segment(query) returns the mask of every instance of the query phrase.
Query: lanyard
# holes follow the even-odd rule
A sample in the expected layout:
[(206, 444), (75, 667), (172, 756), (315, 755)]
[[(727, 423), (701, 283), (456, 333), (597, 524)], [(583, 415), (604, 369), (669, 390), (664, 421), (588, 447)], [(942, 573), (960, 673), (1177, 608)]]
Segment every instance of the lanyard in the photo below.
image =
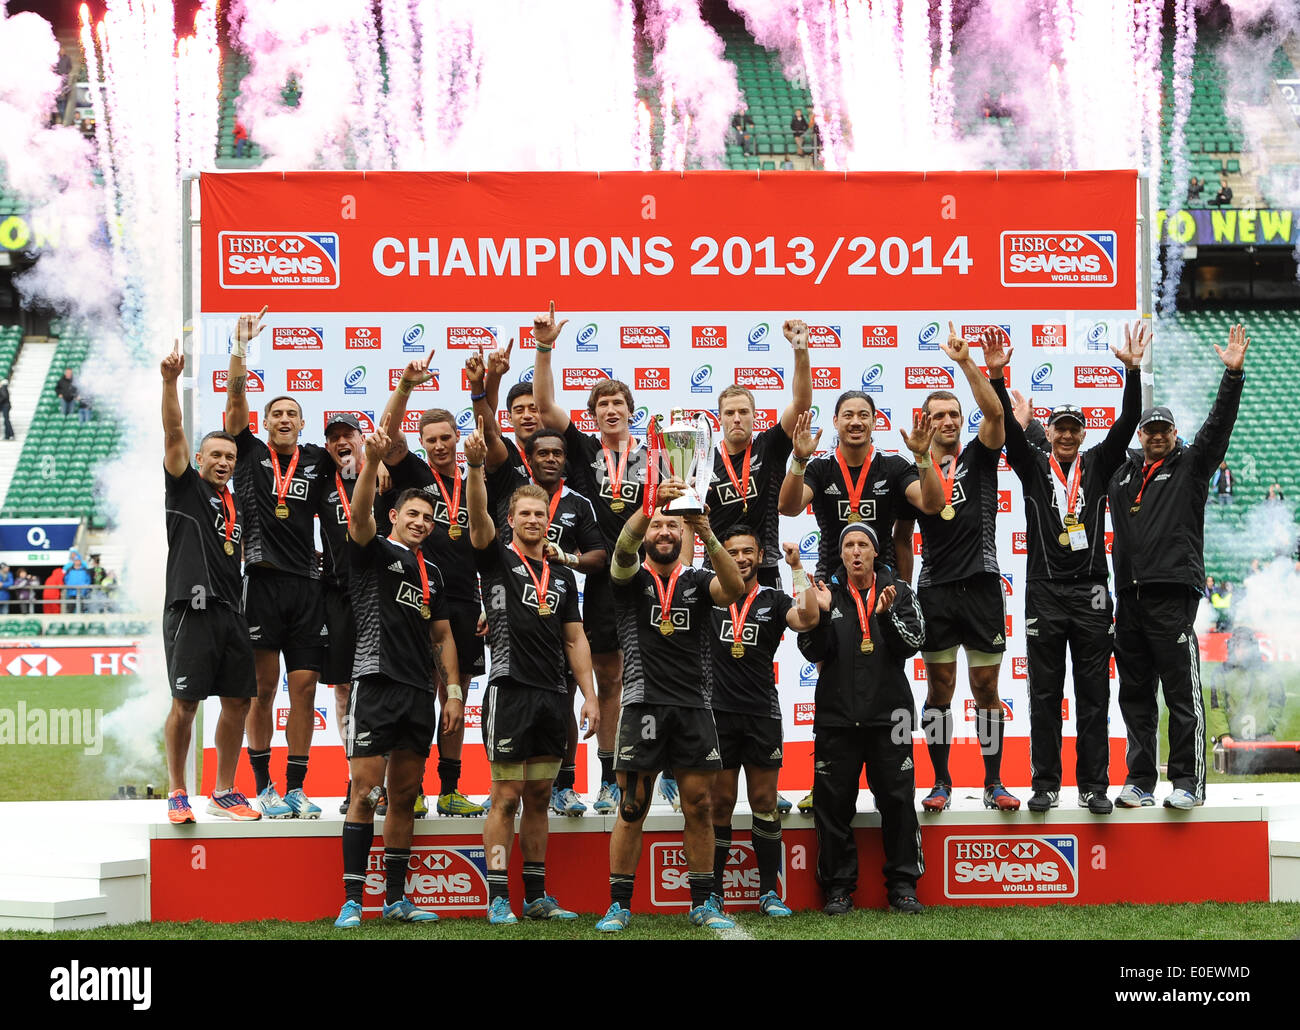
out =
[[(743, 467), (741, 478), (738, 479), (729, 454), (724, 443), (719, 446), (725, 469), (730, 480), (740, 493), (743, 512), (748, 513), (748, 494), (751, 472), (752, 442), (745, 448)], [(847, 482), (847, 471), (845, 477)]]
[(629, 440), (626, 447), (621, 447), (619, 451), (619, 459), (616, 467), (608, 448), (602, 443), (601, 448), (604, 458), (611, 490), (611, 501), (610, 508), (615, 512), (621, 512), (626, 505), (621, 496), (621, 486), (625, 476), (629, 453), (631, 449), (631, 441)]
[(747, 595), (738, 615), (735, 603), (728, 605), (733, 626), (733, 643), (731, 647), (731, 653), (733, 657), (740, 658), (744, 657), (743, 629), (749, 611), (761, 585), (756, 582)]
[(234, 525), (236, 518), (236, 510), (233, 494), (228, 485), (222, 492), (223, 511), (225, 515), (225, 521), (224, 532), (225, 538), (223, 549), (227, 555), (233, 555), (235, 550), (232, 535)]
[(851, 480), (849, 469), (840, 449), (836, 448), (835, 455), (845, 483), (849, 498), (848, 522), (862, 522), (860, 511), (860, 499), (867, 481), (869, 469), (874, 458), (874, 445), (869, 450), (861, 469), (856, 483)]
[(661, 619), (659, 625), (659, 632), (665, 636), (671, 636), (675, 631), (671, 616), (671, 607), (676, 584), (684, 567), (679, 562), (671, 574), (666, 589), (660, 582), (658, 574), (652, 569), (648, 562), (643, 562), (643, 568), (650, 573), (661, 606)]
[(276, 499), (275, 514), (277, 518), (285, 519), (289, 518), (289, 510), (285, 500), (290, 484), (299, 461), (301, 450), (295, 446), (295, 452), (286, 472), (282, 476), (277, 452), (273, 449), (268, 448), (272, 466)]
[(1164, 460), (1163, 458), (1148, 466), (1144, 466), (1143, 471), (1143, 481), (1135, 499), (1134, 503), (1130, 508), (1130, 514), (1136, 514), (1140, 509), (1142, 496), (1146, 486), (1156, 471), (1160, 468)]
[(441, 476), (430, 462), (430, 469), (441, 494), (447, 507), (449, 524), (448, 533), (449, 538), (453, 540), (459, 539), (462, 533), (458, 520), (461, 499), (462, 481), (460, 475), (455, 476), (452, 496), (449, 497)]
[(389, 536), (389, 541), (411, 552), (415, 558), (421, 586), (422, 596), (422, 605), (420, 609), (420, 616), (427, 620), (431, 618), (430, 595), (429, 583), (423, 557), (419, 551), (408, 548), (393, 536)]
[(335, 480), (339, 498), (339, 502), (343, 509), (345, 517), (345, 521), (350, 525), (351, 507), (350, 500), (346, 492), (340, 472), (336, 470), (335, 475)]
[(940, 461), (934, 458), (932, 451), (930, 455), (935, 473), (940, 482), (943, 493), (945, 503), (939, 514), (946, 521), (953, 519), (955, 515), (955, 510), (952, 504), (952, 500), (957, 472), (957, 462), (961, 452), (959, 443), (957, 454), (953, 456), (951, 476), (945, 477)]
[(1076, 456), (1067, 484), (1066, 477), (1054, 455), (1049, 456), (1049, 463), (1053, 476), (1052, 484), (1058, 510), (1062, 517), (1063, 524), (1067, 526), (1078, 523), (1078, 503), (1081, 490), (1082, 461), (1084, 457), (1080, 454)]
[(539, 616), (546, 617), (553, 613), (548, 601), (547, 590), (549, 583), (551, 569), (549, 564), (543, 559), (543, 570), (540, 580), (533, 571), (531, 564), (512, 538), (510, 546), (514, 550), (533, 582), (537, 592), (538, 604), (537, 608)]
[(865, 610), (859, 591), (850, 583), (848, 587), (856, 606), (862, 634), (860, 649), (861, 653), (870, 654), (874, 649), (874, 645), (870, 635), (869, 622), (869, 612), (874, 609), (876, 597), (876, 583), (874, 575)]

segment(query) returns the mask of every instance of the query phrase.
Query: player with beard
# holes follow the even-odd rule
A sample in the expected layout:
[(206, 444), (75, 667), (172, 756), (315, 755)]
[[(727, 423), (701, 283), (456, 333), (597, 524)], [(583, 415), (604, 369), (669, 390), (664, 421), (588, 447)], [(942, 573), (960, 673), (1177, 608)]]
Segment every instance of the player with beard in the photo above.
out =
[[(437, 913), (417, 908), (403, 893), (410, 864), (414, 804), (434, 735), (440, 727), (445, 736), (463, 722), (463, 699), (454, 640), (440, 574), (419, 548), (434, 525), (433, 499), (419, 489), (404, 489), (390, 513), (394, 534), (380, 537), (373, 516), (377, 470), (391, 446), (388, 417), (365, 443), (365, 461), (354, 488), (348, 544), (349, 589), (357, 626), (353, 683), (348, 714), (346, 743), (354, 792), (342, 830), (343, 878), (346, 898), (334, 926), (342, 930), (360, 926), (364, 886), (374, 831), (375, 804), (386, 776), (388, 807), (384, 822), (386, 893), (382, 916), (405, 922), (435, 921)], [(439, 721), (435, 677), (440, 680), (447, 699)]]
[(743, 523), (733, 523), (722, 543), (743, 577), (746, 592), (742, 600), (713, 608), (711, 637), (713, 688), (711, 703), (718, 735), (722, 766), (710, 793), (715, 847), (713, 893), (716, 907), (722, 911), (725, 894), (725, 870), (732, 843), (731, 819), (738, 792), (739, 771), (743, 765), (752, 815), (752, 841), (759, 872), (759, 909), (764, 915), (780, 917), (792, 914), (776, 892), (782, 859), (781, 822), (777, 804), (777, 784), (783, 756), (782, 720), (773, 662), (785, 628), (800, 632), (814, 628), (820, 619), (816, 596), (801, 562), (797, 546), (781, 544), (792, 573), (796, 602), (781, 589), (762, 585), (760, 577), (765, 557), (756, 532)]
[[(316, 554), (314, 521), (329, 485), (333, 461), (323, 447), (298, 443), (304, 424), (300, 403), (286, 395), (272, 398), (264, 408), (265, 444), (251, 433), (246, 391), (248, 345), (260, 334), (267, 307), (258, 314), (240, 315), (231, 342), (224, 426), (237, 439), (240, 473), (234, 485), (246, 520), (244, 544), (244, 608), (255, 657), (258, 692), (250, 707), (246, 730), (260, 811), (269, 818), (319, 818), (320, 810), (303, 792), (315, 717), (315, 692), (327, 635)], [(285, 796), (278, 795), (269, 773), (275, 692), (280, 682), (280, 655), (284, 657), (290, 704), (286, 733), (288, 748)]]
[(515, 816), (523, 805), (519, 831), (525, 893), (525, 919), (574, 919), (576, 914), (562, 908), (545, 890), (545, 862), (548, 822), (547, 808), (566, 745), (573, 708), (566, 682), (571, 668), (583, 695), (582, 718), (591, 737), (597, 730), (599, 711), (592, 682), (589, 650), (578, 609), (576, 579), (570, 570), (547, 559), (545, 549), (552, 497), (539, 485), (525, 484), (516, 489), (508, 502), (509, 537), (499, 533), (490, 515), (484, 471), (487, 448), (479, 419), (478, 430), (465, 441), (470, 533), (485, 593), (491, 653), (490, 679), (483, 707), (483, 735), (492, 771), (492, 803), (484, 825), (484, 845), (488, 863), (489, 921), (494, 924), (515, 923), (509, 900), (508, 871)]
[[(607, 933), (626, 929), (642, 845), (642, 830), (658, 771), (673, 768), (681, 794), (693, 924), (716, 929), (734, 927), (713, 901), (713, 838), (709, 794), (721, 763), (717, 733), (710, 708), (712, 689), (711, 633), (713, 605), (727, 605), (744, 595), (744, 581), (735, 562), (713, 534), (706, 515), (673, 516), (656, 507), (650, 516), (643, 508), (666, 503), (683, 495), (686, 483), (674, 477), (663, 482), (649, 504), (637, 506), (617, 539), (611, 569), (618, 633), (626, 659), (624, 688), (615, 741), (615, 766), (620, 792), (619, 818), (610, 836), (610, 907), (596, 929)], [(685, 566), (680, 561), (685, 524), (703, 541), (717, 572)], [(637, 559), (644, 538), (645, 563)]]
[[(544, 427), (564, 434), (569, 462), (568, 484), (591, 502), (606, 550), (611, 554), (626, 522), (642, 501), (649, 453), (645, 445), (634, 442), (629, 428), (634, 406), (631, 390), (619, 380), (602, 380), (591, 390), (586, 408), (598, 427), (595, 434), (584, 433), (573, 425), (568, 412), (556, 402), (551, 352), (568, 319), (556, 323), (554, 301), (547, 314), (534, 316), (536, 354), (533, 383), (534, 397)], [(619, 790), (614, 775), (614, 741), (623, 683), (623, 654), (614, 616), (613, 592), (609, 573), (599, 571), (589, 574), (584, 585), (584, 625), (589, 641), (601, 710), (598, 753), (601, 765), (601, 786), (593, 810), (599, 814), (613, 814), (619, 806)]]
[[(460, 434), (454, 417), (447, 409), (434, 408), (423, 411), (418, 425), (423, 458), (410, 452), (404, 432), (393, 433), (392, 448), (385, 461), (390, 470), (394, 489), (424, 488), (434, 502), (434, 527), (421, 545), (425, 554), (441, 571), (447, 594), (448, 611), (460, 663), (460, 670), (466, 681), (484, 672), (483, 640), (477, 634), (481, 605), (464, 495), (465, 480), (458, 467), (456, 456)], [(484, 808), (459, 791), (464, 733), (463, 722), (450, 734), (440, 731), (438, 739), (440, 788), (436, 809), (440, 816), (482, 816)], [(429, 356), (409, 362), (383, 412), (392, 425), (400, 426), (406, 415), (406, 402), (412, 390), (434, 378), (428, 367)]]

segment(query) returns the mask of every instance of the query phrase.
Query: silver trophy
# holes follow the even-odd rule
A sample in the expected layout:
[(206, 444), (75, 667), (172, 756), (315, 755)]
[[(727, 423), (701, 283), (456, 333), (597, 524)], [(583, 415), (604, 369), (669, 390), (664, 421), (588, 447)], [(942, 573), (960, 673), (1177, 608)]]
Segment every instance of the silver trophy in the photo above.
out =
[(713, 471), (712, 450), (712, 430), (706, 415), (697, 412), (693, 420), (686, 417), (682, 408), (672, 408), (669, 413), (667, 426), (662, 416), (655, 416), (663, 442), (663, 451), (672, 475), (686, 482), (688, 486), (685, 495), (662, 506), (666, 513), (676, 515), (701, 514), (705, 509), (705, 498), (711, 484)]

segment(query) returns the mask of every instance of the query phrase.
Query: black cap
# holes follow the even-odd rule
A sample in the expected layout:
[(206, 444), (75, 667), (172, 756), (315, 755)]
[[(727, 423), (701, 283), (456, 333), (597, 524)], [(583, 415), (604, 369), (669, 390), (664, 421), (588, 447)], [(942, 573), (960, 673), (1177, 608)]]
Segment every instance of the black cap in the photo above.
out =
[(850, 522), (843, 528), (839, 537), (839, 547), (842, 548), (848, 536), (856, 532), (861, 532), (866, 534), (872, 542), (874, 549), (879, 550), (879, 545), (877, 535), (874, 529), (868, 524), (864, 522)]
[(1048, 419), (1048, 425), (1054, 425), (1059, 421), (1067, 418), (1075, 420), (1082, 426), (1086, 426), (1086, 420), (1080, 407), (1070, 404), (1061, 404), (1054, 407)]
[(326, 423), (325, 432), (328, 434), (330, 427), (336, 424), (342, 424), (359, 432), (363, 432), (362, 426), (356, 416), (347, 412), (342, 412), (337, 414)]
[(1144, 410), (1137, 425), (1140, 430), (1152, 422), (1166, 422), (1174, 426), (1175, 421), (1171, 410), (1166, 406), (1154, 406)]

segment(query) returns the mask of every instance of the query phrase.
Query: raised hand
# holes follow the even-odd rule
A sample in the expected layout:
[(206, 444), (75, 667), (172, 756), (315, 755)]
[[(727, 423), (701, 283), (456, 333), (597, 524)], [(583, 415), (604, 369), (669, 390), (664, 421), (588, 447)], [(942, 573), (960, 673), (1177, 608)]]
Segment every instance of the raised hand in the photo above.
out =
[(162, 361), (160, 367), (162, 378), (165, 383), (171, 383), (176, 381), (184, 370), (184, 357), (180, 350), (179, 338), (174, 343), (174, 349)]
[(1151, 336), (1150, 324), (1143, 319), (1124, 326), (1124, 348), (1110, 347), (1112, 353), (1130, 370), (1139, 369)]
[(480, 342), (476, 340), (475, 345), (475, 351), (466, 358), (465, 365), (466, 378), (471, 387), (471, 392), (481, 392), (486, 368), (486, 363)]
[(476, 419), (476, 430), (465, 439), (464, 446), (464, 452), (466, 460), (469, 465), (482, 465), (485, 461), (487, 450), (485, 439), (483, 433), (483, 420), (481, 416)]
[(498, 382), (510, 369), (510, 356), (515, 341), (512, 336), (505, 348), (492, 351), (487, 357), (487, 370)]
[(918, 410), (914, 418), (913, 431), (909, 434), (900, 427), (899, 432), (909, 450), (917, 457), (923, 457), (928, 454), (935, 429), (930, 416), (923, 411)]
[(1032, 395), (1027, 398), (1017, 390), (1011, 390), (1010, 395), (1012, 402), (1012, 412), (1015, 419), (1022, 429), (1027, 427), (1032, 417)]
[(880, 614), (889, 610), (895, 600), (896, 594), (895, 586), (891, 584), (883, 589), (878, 595), (875, 610), (875, 614)]
[(684, 495), (686, 488), (686, 483), (678, 477), (671, 477), (663, 480), (657, 485), (655, 499), (657, 506), (661, 508), (670, 501), (675, 500)]
[(391, 445), (391, 440), (388, 434), (390, 422), (390, 418), (386, 416), (376, 431), (365, 439), (365, 448), (367, 461), (376, 465), (381, 464)]
[(706, 540), (712, 532), (707, 510), (703, 513), (684, 515), (682, 517), (685, 524), (689, 528), (702, 540)]
[(802, 319), (787, 319), (783, 324), (783, 333), (796, 351), (809, 349), (809, 333), (807, 324)]
[(427, 369), (433, 354), (429, 354), (421, 358), (415, 359), (408, 363), (402, 373), (401, 380), (411, 388), (421, 385), (433, 379), (435, 375)]
[(814, 437), (810, 432), (812, 413), (810, 409), (800, 414), (797, 419), (793, 439), (793, 453), (796, 458), (807, 459), (815, 452), (822, 435), (822, 428), (818, 429)]
[(564, 552), (554, 541), (547, 539), (543, 541), (543, 548), (544, 556), (547, 561), (564, 564)]
[(986, 330), (982, 337), (985, 362), (990, 379), (996, 379), (1002, 376), (1009, 361), (1014, 348), (1007, 345), (1003, 333), (997, 330)]
[(541, 315), (534, 316), (534, 338), (538, 344), (553, 346), (563, 328), (567, 324), (568, 318), (556, 324), (555, 313), (555, 304), (552, 299), (549, 306), (549, 313)]
[(970, 349), (968, 344), (965, 340), (956, 330), (953, 322), (949, 320), (949, 334), (946, 341), (941, 341), (940, 347), (946, 355), (958, 363), (965, 362), (970, 356)]
[(819, 610), (826, 612), (830, 612), (832, 605), (832, 596), (830, 591), (823, 580), (817, 580), (813, 587), (816, 597)]
[(1215, 344), (1215, 350), (1227, 368), (1234, 371), (1241, 371), (1244, 366), (1245, 354), (1251, 342), (1242, 324), (1236, 324), (1229, 330), (1228, 348), (1224, 349)]
[(235, 343), (246, 345), (259, 335), (263, 329), (262, 321), (269, 309), (269, 305), (265, 305), (258, 314), (243, 314), (238, 317), (235, 329)]
[(794, 544), (783, 542), (781, 544), (784, 554), (784, 559), (789, 566), (793, 569), (801, 566), (801, 556), (798, 547)]
[(388, 493), (392, 488), (392, 478), (387, 465), (381, 463), (378, 467), (376, 481), (376, 494), (381, 495)]

